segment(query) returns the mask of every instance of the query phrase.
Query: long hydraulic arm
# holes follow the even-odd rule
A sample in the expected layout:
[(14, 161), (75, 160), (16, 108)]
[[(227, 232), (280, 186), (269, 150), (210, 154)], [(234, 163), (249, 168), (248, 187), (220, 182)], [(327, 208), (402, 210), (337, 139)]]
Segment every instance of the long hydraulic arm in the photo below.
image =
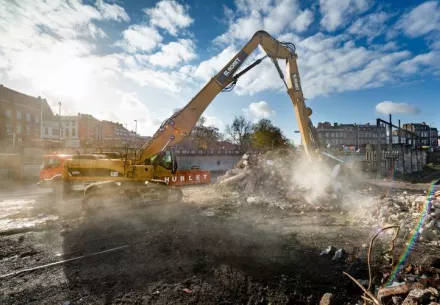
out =
[[(217, 95), (229, 85), (234, 85), (238, 78), (240, 76), (252, 68), (261, 61), (261, 59), (248, 67), (236, 75), (234, 74), (252, 52), (259, 46), (263, 48), (269, 58), (271, 58), (277, 68), (280, 75), (286, 85), (287, 92), (292, 101), (300, 131), (303, 145), (309, 157), (313, 149), (314, 140), (309, 129), (309, 117), (311, 114), (311, 109), (306, 107), (301, 86), (298, 68), (296, 60), (297, 56), (293, 44), (280, 42), (264, 31), (257, 31), (252, 38), (227, 64), (218, 74), (214, 76), (192, 100), (181, 110), (162, 123), (159, 129), (149, 141), (143, 145), (138, 156), (137, 162), (142, 162), (163, 150), (169, 145), (173, 145), (187, 138), (197, 122), (207, 107)], [(287, 84), (277, 62), (277, 58), (286, 60), (287, 68)]]

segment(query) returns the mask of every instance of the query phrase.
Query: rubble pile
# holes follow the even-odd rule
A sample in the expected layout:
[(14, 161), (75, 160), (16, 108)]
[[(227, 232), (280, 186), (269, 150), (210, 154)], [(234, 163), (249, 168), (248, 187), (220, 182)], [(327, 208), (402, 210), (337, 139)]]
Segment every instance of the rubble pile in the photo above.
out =
[(326, 183), (313, 183), (308, 187), (302, 186), (295, 182), (293, 178), (294, 173), (299, 175), (305, 171), (297, 169), (297, 164), (301, 163), (303, 156), (298, 153), (287, 150), (278, 150), (276, 151), (270, 151), (264, 154), (245, 154), (234, 169), (227, 171), (224, 175), (217, 178), (216, 184), (219, 188), (238, 191), (243, 195), (242, 199), (250, 204), (266, 204), (283, 208), (292, 208), (302, 211), (330, 211), (339, 209), (340, 196), (334, 192), (334, 189), (326, 186)]
[[(390, 269), (390, 266), (383, 266), (373, 275), (371, 285), (368, 279), (356, 279), (356, 284), (364, 287), (364, 298), (368, 292), (367, 298), (371, 300), (368, 303), (361, 299), (361, 291), (358, 300), (355, 304), (405, 305), (440, 305), (440, 257), (432, 255), (427, 255), (416, 264), (409, 263), (402, 266), (396, 274)], [(329, 259), (333, 256), (332, 260), (349, 262), (350, 258), (352, 263), (355, 262), (357, 254), (353, 253), (349, 254), (341, 249), (337, 251), (331, 246), (321, 252), (319, 256), (327, 256)], [(320, 305), (329, 305), (336, 304), (335, 295), (326, 292), (321, 298)], [(348, 305), (354, 303), (343, 303)], [(338, 251), (342, 253), (338, 256)], [(396, 275), (391, 278), (391, 274)], [(352, 270), (358, 270), (357, 267)], [(354, 285), (353, 279), (350, 279)]]
[(372, 226), (383, 227), (387, 225), (399, 225), (402, 237), (408, 237), (419, 224), (419, 240), (427, 242), (436, 245), (440, 245), (440, 190), (429, 196), (413, 195), (409, 195), (405, 192), (396, 196), (391, 196), (379, 199), (374, 207), (365, 207), (366, 220), (363, 223), (368, 226)]
[(410, 264), (406, 265), (393, 283), (389, 285), (384, 285), (375, 289), (375, 295), (377, 299), (382, 304), (405, 305), (433, 305), (440, 304), (440, 292), (440, 258), (433, 256), (426, 256), (424, 260), (417, 266)]

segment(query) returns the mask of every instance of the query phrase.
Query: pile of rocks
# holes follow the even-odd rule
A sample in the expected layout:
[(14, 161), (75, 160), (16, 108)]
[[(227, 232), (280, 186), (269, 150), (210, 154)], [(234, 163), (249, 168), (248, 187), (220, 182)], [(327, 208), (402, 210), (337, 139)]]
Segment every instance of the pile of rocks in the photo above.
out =
[(395, 282), (388, 286), (384, 285), (381, 287), (376, 289), (376, 297), (382, 304), (405, 305), (418, 305), (423, 304), (438, 305), (440, 300), (440, 259), (435, 256), (426, 256), (424, 260), (417, 266), (410, 264), (406, 266), (398, 276)]
[[(373, 277), (373, 282), (369, 291), (377, 300), (374, 304), (389, 305), (440, 305), (440, 273), (440, 258), (436, 256), (428, 255), (416, 266), (412, 264), (405, 265), (397, 275), (392, 283), (388, 283), (389, 272), (382, 272), (384, 278), (381, 280), (378, 276)], [(330, 293), (326, 293), (321, 297), (320, 305), (334, 305), (338, 304), (334, 295)], [(368, 288), (369, 280), (356, 280), (366, 289)], [(359, 299), (356, 304), (373, 304)], [(354, 304), (352, 303), (343, 303), (346, 304)]]
[(220, 188), (230, 190), (239, 191), (243, 196), (243, 200), (250, 204), (265, 204), (277, 206), (283, 208), (292, 208), (302, 211), (327, 211), (334, 210), (339, 208), (340, 196), (334, 192), (334, 189), (327, 187), (325, 183), (319, 184), (320, 183), (312, 184), (308, 187), (298, 185), (293, 178), (294, 174), (299, 175), (305, 171), (296, 167), (302, 162), (303, 156), (296, 152), (288, 150), (279, 150), (255, 155), (245, 154), (234, 169), (227, 171), (224, 175), (217, 178), (216, 185)]
[(365, 207), (364, 215), (366, 216), (364, 223), (367, 226), (375, 226), (379, 228), (388, 225), (399, 225), (401, 231), (402, 237), (408, 236), (408, 234), (412, 234), (413, 230), (418, 226), (419, 240), (428, 242), (434, 245), (440, 245), (440, 191), (430, 195), (409, 195), (405, 192), (396, 196), (381, 197), (374, 206)]

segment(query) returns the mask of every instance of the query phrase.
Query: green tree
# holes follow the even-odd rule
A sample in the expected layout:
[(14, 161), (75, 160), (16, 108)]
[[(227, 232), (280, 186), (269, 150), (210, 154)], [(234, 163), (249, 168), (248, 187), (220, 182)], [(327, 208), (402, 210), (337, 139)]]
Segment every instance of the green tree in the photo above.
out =
[(198, 121), (192, 132), (192, 136), (197, 147), (203, 149), (207, 149), (213, 142), (218, 141), (222, 138), (222, 136), (218, 128), (214, 126), (206, 126), (206, 118), (202, 116)]
[(226, 133), (229, 137), (233, 143), (239, 145), (240, 149), (243, 149), (248, 147), (250, 143), (251, 136), (252, 130), (252, 123), (244, 118), (244, 116), (238, 116), (240, 117), (235, 117), (233, 122), (231, 125), (227, 125), (225, 129)]
[(281, 147), (285, 147), (288, 145), (288, 141), (279, 128), (273, 125), (271, 121), (267, 119), (262, 119), (253, 125), (252, 142), (252, 146), (256, 148), (267, 149), (277, 148)]

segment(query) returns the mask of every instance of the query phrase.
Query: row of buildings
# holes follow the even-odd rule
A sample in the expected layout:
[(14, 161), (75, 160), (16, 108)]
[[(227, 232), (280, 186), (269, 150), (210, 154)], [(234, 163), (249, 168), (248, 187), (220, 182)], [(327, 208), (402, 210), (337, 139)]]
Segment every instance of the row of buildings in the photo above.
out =
[(316, 132), (318, 136), (319, 142), (322, 146), (339, 148), (357, 151), (356, 150), (364, 148), (367, 144), (379, 144), (399, 143), (420, 147), (439, 147), (439, 137), (437, 128), (431, 126), (425, 123), (407, 123), (402, 125), (401, 129), (392, 130), (391, 137), (388, 126), (365, 124), (342, 124), (334, 123), (333, 125), (329, 122), (317, 123)]
[(148, 137), (143, 137), (133, 131), (129, 130), (120, 123), (98, 119), (89, 114), (78, 113), (76, 116), (61, 116), (54, 114), (46, 99), (39, 97), (33, 97), (13, 90), (0, 84), (0, 148), (27, 146), (29, 147), (122, 147), (127, 144), (132, 145), (136, 141), (140, 143), (148, 140)]
[[(148, 135), (143, 137), (129, 130), (120, 123), (98, 119), (89, 114), (79, 113), (73, 116), (62, 116), (54, 114), (46, 99), (30, 96), (0, 85), (0, 150), (4, 150), (10, 147), (71, 147), (84, 148), (91, 147), (114, 148), (123, 147), (128, 144), (131, 148), (145, 142), (149, 139)], [(391, 139), (393, 143), (402, 143), (420, 147), (426, 146), (433, 147), (439, 147), (438, 129), (424, 123), (411, 123), (403, 124), (401, 130), (393, 130), (391, 137), (389, 130), (384, 125), (356, 124), (343, 124), (324, 122), (318, 124), (315, 130), (321, 145), (338, 149), (359, 150), (370, 144), (389, 144)], [(236, 149), (235, 145), (226, 141), (217, 141), (211, 145), (216, 149)], [(175, 146), (180, 149), (195, 149), (194, 139), (189, 138)]]

